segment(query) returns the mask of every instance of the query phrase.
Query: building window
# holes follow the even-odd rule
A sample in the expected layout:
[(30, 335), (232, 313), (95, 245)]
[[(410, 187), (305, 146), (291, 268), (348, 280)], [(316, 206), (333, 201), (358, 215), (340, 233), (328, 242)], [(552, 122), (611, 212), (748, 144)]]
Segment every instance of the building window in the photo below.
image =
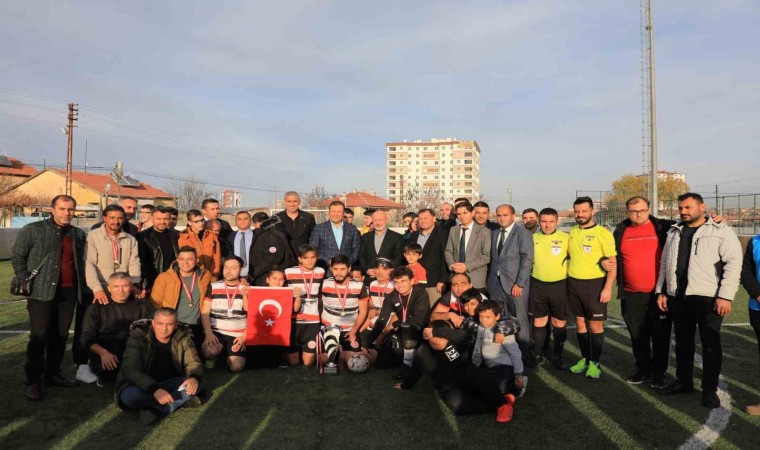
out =
[(473, 153), (471, 152), (465, 152), (465, 157), (472, 157), (473, 155)]
[(394, 161), (388, 161), (388, 164), (392, 166), (395, 166), (396, 164), (396, 162)]
[(391, 180), (396, 180), (396, 177), (394, 176), (389, 176), (388, 178)]
[(423, 176), (423, 179), (427, 179), (427, 176)]
[(473, 162), (473, 160), (464, 160), (464, 163), (467, 164), (472, 164)]
[(463, 177), (466, 179), (472, 179), (472, 175), (467, 174)]

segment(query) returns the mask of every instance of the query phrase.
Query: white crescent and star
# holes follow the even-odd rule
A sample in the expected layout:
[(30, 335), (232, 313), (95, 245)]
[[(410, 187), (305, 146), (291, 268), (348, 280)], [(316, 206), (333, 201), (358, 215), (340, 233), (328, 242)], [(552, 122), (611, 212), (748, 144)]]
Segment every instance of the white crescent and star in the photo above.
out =
[(263, 307), (270, 305), (276, 308), (278, 312), (277, 316), (273, 319), (266, 319), (265, 322), (267, 327), (273, 327), (276, 319), (279, 318), (282, 313), (282, 306), (277, 302), (271, 299), (267, 299), (262, 301), (259, 305), (259, 313), (263, 318)]

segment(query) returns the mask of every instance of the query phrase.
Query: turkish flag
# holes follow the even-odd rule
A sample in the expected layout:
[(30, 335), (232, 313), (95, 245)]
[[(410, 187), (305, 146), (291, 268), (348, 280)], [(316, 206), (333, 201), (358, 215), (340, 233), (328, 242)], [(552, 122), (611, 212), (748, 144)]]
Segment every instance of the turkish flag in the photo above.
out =
[(248, 294), (246, 345), (253, 346), (269, 345), (278, 346), (290, 346), (291, 319), (293, 306), (293, 288), (251, 287)]

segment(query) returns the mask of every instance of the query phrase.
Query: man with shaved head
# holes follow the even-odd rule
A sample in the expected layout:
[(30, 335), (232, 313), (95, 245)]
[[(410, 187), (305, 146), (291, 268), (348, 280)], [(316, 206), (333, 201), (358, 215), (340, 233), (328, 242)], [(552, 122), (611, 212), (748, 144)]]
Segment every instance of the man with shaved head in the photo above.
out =
[(403, 253), (405, 242), (402, 235), (387, 228), (387, 216), (386, 212), (377, 210), (372, 215), (372, 220), (373, 232), (366, 233), (361, 236), (362, 246), (362, 250), (360, 254), (360, 261), (362, 272), (365, 276), (365, 284), (368, 284), (375, 279), (375, 262), (378, 257), (385, 258), (393, 262), (394, 267), (404, 264)]
[(517, 339), (524, 357), (529, 366), (535, 366), (534, 358), (531, 352), (531, 344), (530, 325), (528, 317), (528, 300), (529, 286), (534, 254), (534, 244), (531, 232), (515, 222), (515, 210), (512, 205), (504, 204), (497, 207), (496, 212), (499, 229), (492, 231), (491, 244), (490, 268), (487, 285), (491, 299), (499, 301), (510, 316), (517, 317), (522, 325), (519, 332)]

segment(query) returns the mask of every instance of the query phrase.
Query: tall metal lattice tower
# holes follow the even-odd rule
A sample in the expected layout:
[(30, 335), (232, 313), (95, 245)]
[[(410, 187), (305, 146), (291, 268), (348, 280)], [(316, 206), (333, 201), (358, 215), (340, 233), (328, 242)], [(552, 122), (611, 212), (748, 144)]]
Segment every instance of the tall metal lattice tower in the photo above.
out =
[(647, 180), (645, 195), (650, 199), (654, 214), (657, 215), (659, 206), (657, 187), (657, 139), (655, 85), (654, 52), (651, 0), (640, 0), (641, 59), (642, 113), (642, 128), (641, 132), (642, 146), (642, 173), (646, 175)]

